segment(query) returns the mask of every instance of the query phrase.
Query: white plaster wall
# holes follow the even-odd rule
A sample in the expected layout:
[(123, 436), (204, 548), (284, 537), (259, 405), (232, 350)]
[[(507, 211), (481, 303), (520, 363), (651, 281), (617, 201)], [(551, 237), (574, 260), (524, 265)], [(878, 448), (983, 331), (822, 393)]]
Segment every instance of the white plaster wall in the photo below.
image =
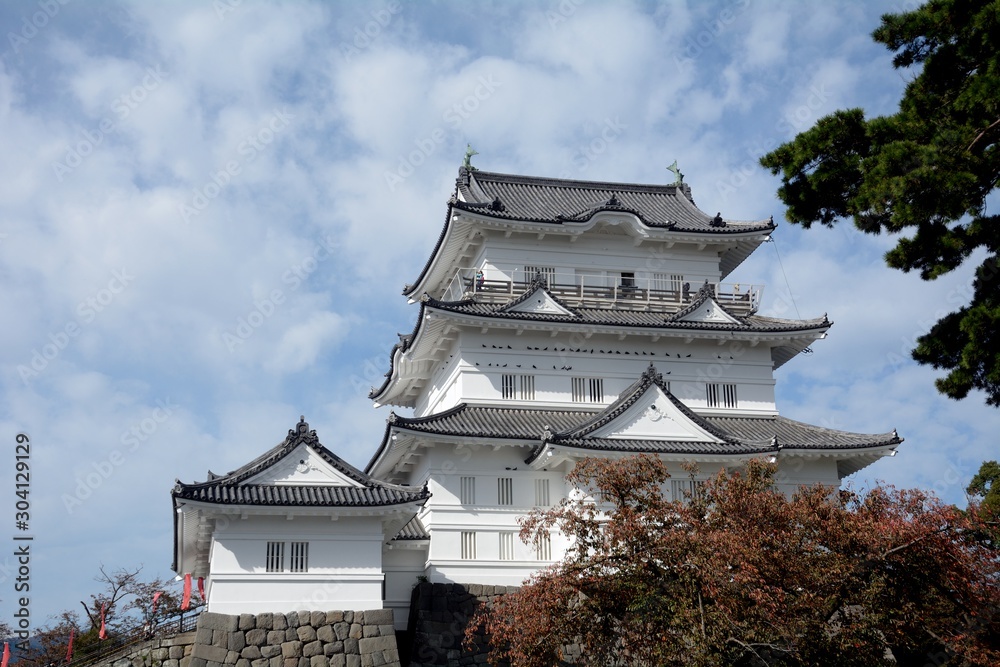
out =
[(426, 576), (426, 567), (427, 549), (408, 546), (398, 547), (390, 544), (383, 552), (383, 569), (385, 573), (386, 593), (384, 608), (394, 609), (394, 619), (397, 630), (405, 630), (409, 611), (412, 590), (419, 577)]
[[(383, 576), (381, 562), (383, 535), (379, 517), (347, 517), (334, 521), (327, 517), (297, 517), (290, 520), (283, 516), (249, 517), (230, 516), (218, 522), (211, 549), (209, 610), (225, 613), (252, 613), (298, 609), (334, 608), (363, 610), (381, 608)], [(285, 572), (266, 572), (267, 541), (285, 541)], [(308, 573), (290, 573), (291, 541), (309, 542)]]

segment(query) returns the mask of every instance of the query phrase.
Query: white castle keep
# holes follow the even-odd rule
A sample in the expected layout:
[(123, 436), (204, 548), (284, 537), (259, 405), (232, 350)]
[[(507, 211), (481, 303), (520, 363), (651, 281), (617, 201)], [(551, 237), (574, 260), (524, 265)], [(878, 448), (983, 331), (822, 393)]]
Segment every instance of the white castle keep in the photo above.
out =
[[(535, 570), (558, 560), (565, 546), (557, 533), (536, 548), (519, 542), (517, 519), (533, 508), (551, 506), (571, 493), (563, 476), (583, 457), (619, 457), (642, 452), (658, 455), (675, 473), (667, 491), (677, 500), (697, 491), (700, 479), (761, 456), (777, 462), (779, 485), (788, 492), (803, 484), (839, 485), (842, 478), (893, 452), (902, 441), (895, 431), (874, 435), (833, 430), (780, 417), (775, 401), (774, 371), (825, 336), (832, 323), (824, 316), (802, 321), (758, 315), (762, 286), (727, 282), (731, 273), (776, 229), (772, 220), (736, 221), (699, 211), (687, 184), (651, 185), (591, 182), (489, 173), (462, 166), (443, 227), (423, 270), (403, 291), (417, 311), (415, 327), (392, 348), (385, 382), (369, 394), (376, 404), (413, 409), (411, 418), (390, 413), (382, 441), (362, 472), (324, 447), (304, 419), (275, 447), (233, 472), (174, 487), (174, 570), (205, 578), (209, 610), (228, 614), (311, 609), (393, 609), (397, 628), (406, 627), (411, 591), (417, 581), (518, 585)], [(693, 477), (681, 467), (696, 462), (701, 473)]]

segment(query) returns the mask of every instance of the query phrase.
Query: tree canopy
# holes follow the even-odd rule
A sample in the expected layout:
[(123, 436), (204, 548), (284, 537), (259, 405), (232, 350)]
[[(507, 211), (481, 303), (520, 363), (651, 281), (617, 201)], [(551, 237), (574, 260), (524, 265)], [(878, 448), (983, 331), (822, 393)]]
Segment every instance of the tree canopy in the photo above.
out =
[(985, 390), (988, 404), (1000, 407), (1000, 218), (988, 204), (1000, 177), (1000, 0), (932, 0), (910, 12), (884, 15), (872, 38), (894, 52), (893, 66), (911, 76), (895, 115), (866, 119), (863, 109), (841, 110), (818, 120), (814, 126), (760, 159), (762, 165), (783, 178), (778, 194), (787, 207), (786, 219), (808, 228), (815, 222), (830, 226), (850, 217), (861, 231), (905, 234), (885, 256), (888, 266), (905, 271), (918, 270), (922, 278), (930, 281), (957, 268), (978, 250), (974, 282), (967, 294), (955, 294), (940, 310), (968, 303), (938, 320), (927, 333), (919, 337), (912, 353), (916, 361), (949, 371), (935, 382), (939, 391), (955, 399), (965, 398), (972, 389)]
[[(876, 488), (864, 494), (831, 491), (826, 487), (803, 488), (791, 498), (774, 489), (775, 466), (755, 460), (740, 472), (715, 476), (688, 502), (667, 501), (662, 491), (669, 475), (663, 463), (650, 455), (613, 461), (597, 459), (582, 461), (566, 479), (583, 492), (548, 510), (536, 510), (523, 520), (521, 538), (531, 543), (557, 529), (570, 540), (564, 560), (532, 577), (518, 592), (501, 597), (468, 626), (467, 642), (475, 642), (476, 628), (484, 626), (492, 641), (491, 663), (534, 667), (562, 664), (805, 666), (1000, 665), (1000, 565), (995, 547), (980, 538), (977, 512), (964, 513), (920, 491)], [(583, 655), (570, 659), (565, 648), (579, 646)]]

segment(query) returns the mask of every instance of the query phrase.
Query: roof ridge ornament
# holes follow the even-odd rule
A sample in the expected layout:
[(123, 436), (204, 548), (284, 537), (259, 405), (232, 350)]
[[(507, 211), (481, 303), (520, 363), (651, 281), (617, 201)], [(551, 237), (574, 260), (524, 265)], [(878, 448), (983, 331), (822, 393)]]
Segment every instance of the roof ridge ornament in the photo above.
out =
[(605, 205), (613, 207), (620, 207), (621, 205), (614, 192), (611, 196), (607, 201)]
[(652, 361), (643, 372), (641, 377), (655, 383), (662, 383), (663, 379), (662, 375), (656, 368)]
[(681, 171), (678, 166), (678, 161), (675, 159), (673, 163), (666, 167), (667, 170), (673, 172), (677, 180), (672, 185), (679, 186), (683, 184), (684, 175)]
[(719, 211), (715, 217), (710, 221), (710, 225), (714, 227), (726, 227), (726, 222), (721, 216), (721, 211)]
[(478, 155), (478, 152), (471, 147), (471, 143), (469, 143), (466, 150), (462, 166), (467, 170), (471, 172), (477, 170), (471, 163), (471, 159), (474, 155)]
[(696, 301), (702, 298), (715, 298), (715, 292), (712, 286), (707, 279), (706, 279), (703, 285), (699, 288), (694, 300)]
[(542, 271), (537, 271), (532, 281), (531, 285), (531, 289), (548, 289), (548, 280), (545, 276)]
[(495, 196), (493, 200), (489, 205), (488, 208), (493, 211), (501, 212), (505, 212), (506, 208), (500, 200), (499, 196)]

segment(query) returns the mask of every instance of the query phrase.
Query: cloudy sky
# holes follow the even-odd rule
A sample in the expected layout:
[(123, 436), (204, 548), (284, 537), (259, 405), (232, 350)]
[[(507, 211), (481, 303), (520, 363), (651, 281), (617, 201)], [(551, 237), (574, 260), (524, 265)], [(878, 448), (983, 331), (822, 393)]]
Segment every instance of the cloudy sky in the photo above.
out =
[[(208, 469), (225, 473), (276, 444), (303, 413), (329, 448), (361, 467), (378, 445), (388, 409), (374, 410), (365, 395), (388, 368), (388, 350), (417, 314), (399, 293), (418, 274), (439, 232), (467, 142), (478, 151), (473, 164), (486, 171), (647, 183), (673, 182), (665, 167), (677, 159), (701, 209), (736, 219), (783, 218), (774, 178), (755, 165), (758, 157), (836, 108), (862, 106), (871, 114), (892, 113), (907, 78), (868, 37), (882, 13), (903, 8), (905, 2), (595, 2), (270, 2), (223, 0), (175, 3), (3, 2), (0, 101), (4, 146), (0, 160), (0, 372), (0, 438), (7, 453), (4, 540), (15, 537), (14, 450), (17, 433), (30, 435), (31, 616), (35, 626), (87, 596), (100, 563), (169, 575), (172, 525), (169, 493), (175, 478), (200, 482)], [(851, 478), (860, 487), (876, 481), (934, 489), (948, 501), (964, 503), (963, 487), (983, 459), (995, 457), (1000, 418), (977, 394), (960, 403), (941, 398), (932, 385), (935, 373), (908, 360), (914, 337), (969, 296), (969, 270), (930, 283), (884, 268), (881, 256), (894, 239), (864, 236), (850, 228), (803, 230), (781, 223), (774, 239), (738, 270), (733, 280), (766, 283), (764, 314), (811, 317), (827, 312), (835, 323), (828, 339), (778, 371), (779, 407), (785, 416), (842, 429), (877, 433), (897, 428), (906, 441), (899, 454)], [(0, 613), (5, 621), (14, 613), (12, 556), (0, 557)]]

